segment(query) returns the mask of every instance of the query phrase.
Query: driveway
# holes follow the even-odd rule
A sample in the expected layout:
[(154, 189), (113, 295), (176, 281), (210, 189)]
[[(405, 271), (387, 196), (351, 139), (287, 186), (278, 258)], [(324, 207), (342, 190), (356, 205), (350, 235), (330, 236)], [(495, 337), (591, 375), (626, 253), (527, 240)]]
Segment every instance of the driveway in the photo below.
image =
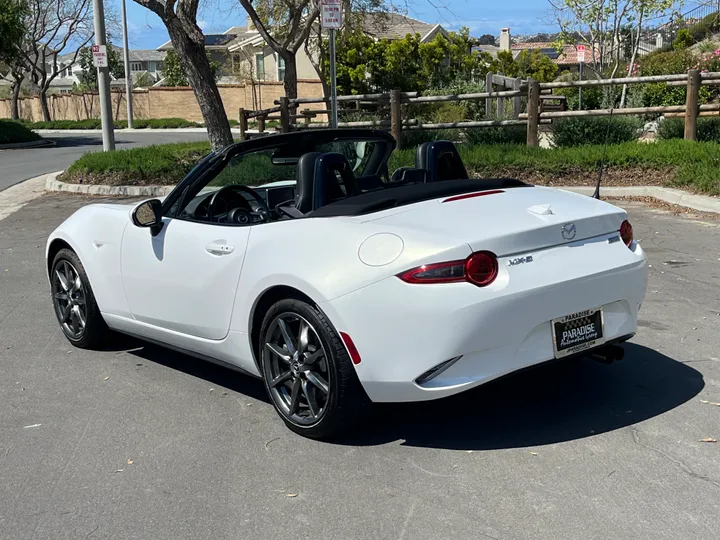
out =
[[(85, 153), (98, 151), (102, 151), (102, 134), (83, 134), (61, 133), (57, 134), (42, 135), (44, 138), (55, 142), (56, 146), (26, 149), (0, 150), (0, 191), (24, 180), (47, 173), (65, 169)], [(148, 130), (137, 132), (115, 132), (116, 149), (122, 149), (175, 142), (206, 141), (208, 135), (204, 132), (155, 132)]]
[(53, 316), (44, 270), (43, 249), (49, 231), (89, 198), (48, 195), (32, 202), (0, 224), (0, 539), (259, 539), (318, 538), (343, 540), (398, 539), (696, 539), (720, 537), (720, 444), (699, 441), (720, 436), (720, 380), (720, 221), (704, 221), (662, 213), (629, 202), (630, 220), (651, 261), (650, 281), (639, 333), (626, 347), (626, 359), (609, 367), (587, 360), (550, 364), (496, 382), (443, 402), (378, 407), (371, 422), (342, 443), (330, 444), (302, 439), (284, 427), (265, 397), (260, 381), (135, 340), (120, 340), (107, 352), (74, 350), (63, 337)]

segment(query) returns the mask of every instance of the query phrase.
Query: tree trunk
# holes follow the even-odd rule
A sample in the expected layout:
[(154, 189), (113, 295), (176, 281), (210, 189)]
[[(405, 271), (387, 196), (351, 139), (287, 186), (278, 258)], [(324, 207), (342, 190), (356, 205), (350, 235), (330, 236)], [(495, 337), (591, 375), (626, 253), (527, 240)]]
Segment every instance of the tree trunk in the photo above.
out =
[(288, 50), (285, 50), (282, 55), (285, 62), (285, 74), (283, 82), (285, 94), (289, 99), (296, 99), (298, 95), (297, 66), (296, 59), (296, 53)]
[(50, 110), (48, 104), (47, 94), (47, 90), (41, 89), (39, 97), (40, 99), (41, 108), (43, 116), (43, 120), (46, 122), (50, 122), (51, 120)]
[(174, 48), (186, 73), (188, 81), (193, 90), (203, 117), (212, 149), (216, 150), (234, 143), (228, 119), (224, 109), (222, 100), (216, 83), (203, 45), (195, 43), (185, 32), (177, 18), (176, 21), (167, 21), (167, 27)]
[(14, 120), (19, 120), (20, 117), (19, 112), (19, 98), (21, 87), (22, 81), (16, 79), (13, 84), (11, 88), (11, 118)]

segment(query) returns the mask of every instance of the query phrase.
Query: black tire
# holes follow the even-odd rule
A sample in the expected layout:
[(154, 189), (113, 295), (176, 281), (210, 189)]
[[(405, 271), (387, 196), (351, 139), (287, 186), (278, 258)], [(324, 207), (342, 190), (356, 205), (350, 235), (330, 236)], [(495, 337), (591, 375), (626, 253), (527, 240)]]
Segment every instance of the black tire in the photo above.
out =
[[(63, 333), (70, 343), (76, 347), (86, 349), (93, 349), (100, 348), (107, 343), (109, 331), (96, 302), (92, 288), (86, 272), (80, 260), (74, 251), (66, 248), (59, 251), (53, 259), (50, 276), (51, 288), (51, 297), (56, 317)], [(62, 272), (67, 270), (68, 264), (80, 279), (82, 296), (84, 300), (84, 308), (85, 324), (80, 333), (73, 333), (72, 323), (79, 320), (76, 316), (71, 314), (70, 320), (63, 320), (63, 306), (67, 307), (67, 303), (56, 298), (58, 291), (63, 292), (62, 284), (57, 275), (58, 270)]]
[[(265, 388), (276, 411), (286, 424), (293, 432), (312, 439), (328, 439), (337, 437), (364, 418), (370, 406), (370, 401), (360, 383), (349, 355), (337, 332), (321, 311), (305, 302), (297, 299), (283, 299), (274, 304), (265, 315), (260, 332), (259, 350)], [(315, 392), (316, 397), (324, 393), (310, 383), (307, 373), (300, 373), (295, 378), (275, 387), (281, 387), (281, 391), (271, 389), (273, 369), (284, 362), (281, 358), (271, 352), (266, 343), (271, 342), (278, 331), (273, 331), (279, 317), (292, 319), (296, 317), (308, 323), (324, 349), (324, 354), (319, 357), (326, 361), (319, 360), (314, 373), (321, 375), (323, 366), (329, 379), (324, 381), (329, 389), (321, 414), (317, 420), (297, 421), (297, 416), (289, 414), (288, 403), (283, 401), (283, 394), (292, 405), (291, 388), (296, 379), (305, 380), (308, 387), (303, 386), (300, 401), (304, 399), (307, 409), (306, 414), (312, 418), (309, 393)], [(307, 347), (312, 351), (313, 344)], [(306, 355), (314, 356), (309, 351)], [(318, 402), (314, 400), (317, 409)]]

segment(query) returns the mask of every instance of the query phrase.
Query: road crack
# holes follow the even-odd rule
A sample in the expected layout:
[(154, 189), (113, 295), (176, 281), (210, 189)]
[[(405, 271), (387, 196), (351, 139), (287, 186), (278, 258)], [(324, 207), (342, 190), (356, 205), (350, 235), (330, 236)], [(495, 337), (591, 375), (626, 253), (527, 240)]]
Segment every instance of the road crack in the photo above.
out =
[(720, 488), (720, 481), (714, 479), (696, 472), (682, 460), (663, 450), (648, 443), (642, 441), (640, 437), (641, 431), (633, 426), (630, 426), (631, 431), (635, 444), (652, 451), (656, 453), (677, 466), (686, 474), (696, 479), (709, 483), (714, 486)]

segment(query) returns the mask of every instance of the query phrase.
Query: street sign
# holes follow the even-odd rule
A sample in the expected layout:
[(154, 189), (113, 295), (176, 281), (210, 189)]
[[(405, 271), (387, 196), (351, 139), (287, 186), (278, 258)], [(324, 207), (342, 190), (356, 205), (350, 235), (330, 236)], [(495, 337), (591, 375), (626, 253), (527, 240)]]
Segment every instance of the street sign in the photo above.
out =
[(106, 45), (92, 45), (93, 65), (96, 67), (108, 67), (108, 62), (106, 49)]
[(578, 62), (580, 63), (584, 63), (585, 59), (585, 46), (583, 45), (579, 45), (577, 46), (577, 50)]
[(322, 0), (322, 27), (328, 29), (340, 29), (342, 25), (342, 9), (341, 0)]

